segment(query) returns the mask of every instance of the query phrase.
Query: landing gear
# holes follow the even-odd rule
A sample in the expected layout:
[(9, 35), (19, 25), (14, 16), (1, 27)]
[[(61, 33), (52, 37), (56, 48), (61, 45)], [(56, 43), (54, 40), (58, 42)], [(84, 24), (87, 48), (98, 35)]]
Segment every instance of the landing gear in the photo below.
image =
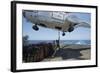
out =
[(74, 29), (74, 27), (69, 27), (68, 32), (72, 32)]
[(34, 25), (32, 28), (36, 31), (40, 30), (39, 29), (37, 25)]
[(62, 36), (65, 36), (65, 32), (64, 33), (63, 31)]

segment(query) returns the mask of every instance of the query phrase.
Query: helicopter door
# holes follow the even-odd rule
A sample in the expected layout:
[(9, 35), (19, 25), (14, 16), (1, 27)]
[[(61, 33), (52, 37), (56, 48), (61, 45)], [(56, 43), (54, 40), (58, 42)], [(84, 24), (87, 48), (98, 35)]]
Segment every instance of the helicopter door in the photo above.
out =
[(64, 16), (63, 16), (62, 12), (52, 12), (52, 18), (59, 20), (64, 20)]

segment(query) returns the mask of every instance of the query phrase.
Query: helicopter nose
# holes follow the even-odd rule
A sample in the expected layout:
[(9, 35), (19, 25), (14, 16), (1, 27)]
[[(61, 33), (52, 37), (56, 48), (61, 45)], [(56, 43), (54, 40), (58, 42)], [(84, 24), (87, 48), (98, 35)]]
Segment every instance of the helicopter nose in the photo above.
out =
[(26, 12), (24, 10), (23, 15), (25, 18), (26, 16)]

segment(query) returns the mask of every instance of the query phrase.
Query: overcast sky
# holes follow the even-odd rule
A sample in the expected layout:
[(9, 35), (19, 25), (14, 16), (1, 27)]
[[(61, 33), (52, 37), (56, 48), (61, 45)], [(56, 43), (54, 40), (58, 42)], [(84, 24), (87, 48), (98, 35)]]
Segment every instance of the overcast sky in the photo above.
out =
[[(32, 25), (34, 24), (28, 21), (23, 17), (22, 17), (23, 31), (23, 36), (28, 35), (29, 36), (29, 40), (54, 40), (58, 39), (58, 32), (59, 31), (48, 28), (40, 27), (39, 25), (39, 31), (36, 31), (32, 29)], [(66, 35), (64, 36), (62, 36), (62, 32), (60, 32), (61, 41), (62, 40), (90, 40), (91, 35), (90, 32), (91, 34), (90, 28), (78, 27), (80, 28), (77, 28), (73, 31), (69, 33), (70, 32), (66, 32)], [(87, 13), (72, 13), (72, 14), (77, 16), (79, 18), (89, 23), (91, 22), (91, 14)]]

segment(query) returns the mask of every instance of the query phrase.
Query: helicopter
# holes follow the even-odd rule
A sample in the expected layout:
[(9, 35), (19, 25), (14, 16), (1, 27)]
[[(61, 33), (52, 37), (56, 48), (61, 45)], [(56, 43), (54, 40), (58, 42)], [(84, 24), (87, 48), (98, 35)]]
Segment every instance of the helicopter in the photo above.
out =
[(22, 13), (24, 17), (25, 17), (27, 21), (29, 21), (34, 24), (36, 24), (31, 27), (36, 31), (40, 30), (39, 29), (38, 25), (39, 26), (44, 27), (44, 28), (48, 28), (57, 30), (62, 31), (62, 36), (65, 36), (65, 32), (70, 32), (74, 31), (75, 28), (80, 27), (90, 28), (90, 24), (87, 22), (80, 20), (77, 16), (73, 15), (71, 15), (71, 12), (56, 11), (47, 11), (33, 10), (23, 10)]

